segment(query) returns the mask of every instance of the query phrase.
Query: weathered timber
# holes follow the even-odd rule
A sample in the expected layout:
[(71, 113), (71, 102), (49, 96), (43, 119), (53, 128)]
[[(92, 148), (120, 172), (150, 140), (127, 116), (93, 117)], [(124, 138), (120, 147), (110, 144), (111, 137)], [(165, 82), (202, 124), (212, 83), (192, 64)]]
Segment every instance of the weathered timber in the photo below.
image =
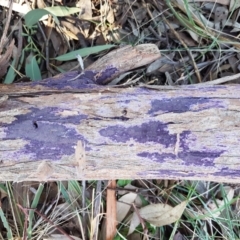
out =
[(59, 78), (48, 79), (42, 82), (22, 84), (17, 84), (9, 86), (0, 85), (0, 133), (0, 181), (11, 180), (15, 181), (32, 180), (44, 181), (49, 180), (92, 179), (149, 178), (164, 179), (196, 179), (227, 182), (240, 182), (240, 110), (239, 85), (206, 86), (196, 85), (162, 89), (157, 87), (150, 89), (144, 87), (126, 88), (120, 88), (97, 85), (93, 83), (90, 70), (76, 80), (68, 81), (78, 73), (68, 73)]

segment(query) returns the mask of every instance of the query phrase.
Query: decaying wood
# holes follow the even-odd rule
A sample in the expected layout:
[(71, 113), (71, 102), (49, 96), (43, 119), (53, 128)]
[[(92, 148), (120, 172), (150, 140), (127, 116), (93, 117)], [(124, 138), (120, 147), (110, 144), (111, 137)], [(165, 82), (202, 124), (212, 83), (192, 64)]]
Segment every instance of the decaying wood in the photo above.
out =
[(17, 181), (31, 180), (44, 181), (48, 180), (93, 179), (149, 178), (162, 179), (196, 179), (216, 181), (240, 182), (240, 150), (239, 146), (240, 138), (240, 110), (239, 85), (207, 86), (200, 86), (196, 85), (162, 89), (157, 87), (149, 89), (145, 87), (125, 88), (119, 88), (98, 85), (94, 83), (95, 72), (88, 70), (75, 81), (70, 81), (77, 73), (68, 73), (62, 76), (36, 83), (18, 84), (8, 86), (2, 85), (0, 93), (0, 181), (12, 180)]
[(29, 180), (97, 179), (137, 178), (201, 179), (219, 181), (240, 182), (240, 150), (239, 145), (240, 137), (240, 102), (239, 95), (240, 85), (226, 86), (187, 86), (170, 90), (158, 90), (143, 88), (126, 88), (128, 89), (102, 87), (106, 91), (88, 90), (88, 93), (80, 92), (39, 93), (32, 96), (22, 94), (11, 96), (0, 105), (0, 166), (0, 180), (12, 180), (16, 181)]

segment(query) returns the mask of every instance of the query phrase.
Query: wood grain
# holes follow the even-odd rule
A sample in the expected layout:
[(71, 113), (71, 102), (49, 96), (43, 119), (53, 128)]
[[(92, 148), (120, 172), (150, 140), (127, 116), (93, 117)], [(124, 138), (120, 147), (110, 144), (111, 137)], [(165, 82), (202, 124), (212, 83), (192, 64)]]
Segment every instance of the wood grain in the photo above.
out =
[(110, 88), (106, 86), (87, 84), (85, 88), (78, 88), (71, 82), (62, 84), (61, 80), (59, 85), (55, 83), (54, 87), (35, 85), (35, 87), (15, 85), (1, 88), (1, 96), (8, 96), (0, 105), (0, 181), (10, 180), (14, 181), (33, 180), (44, 181), (48, 180), (91, 179), (124, 179), (134, 178), (175, 179), (195, 179), (223, 182), (240, 182), (240, 150), (239, 146), (240, 138), (240, 112), (239, 85), (209, 86), (201, 86), (195, 85), (176, 88), (149, 89), (144, 87), (128, 88)]

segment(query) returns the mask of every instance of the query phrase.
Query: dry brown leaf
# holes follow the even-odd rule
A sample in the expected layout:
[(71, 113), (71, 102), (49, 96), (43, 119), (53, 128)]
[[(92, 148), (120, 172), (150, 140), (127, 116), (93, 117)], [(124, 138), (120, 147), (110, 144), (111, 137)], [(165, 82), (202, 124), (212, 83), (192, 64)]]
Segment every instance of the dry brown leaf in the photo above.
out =
[(161, 204), (155, 204), (149, 205), (139, 210), (139, 213), (142, 218), (146, 220), (152, 224), (156, 226), (162, 226), (170, 224), (177, 221), (181, 216), (186, 207), (187, 203), (187, 201), (183, 201), (183, 202), (174, 207), (171, 207), (170, 205), (159, 203)]
[[(188, 2), (196, 2), (194, 3), (199, 2), (212, 2), (216, 4), (219, 3), (217, 4), (225, 5), (229, 5), (229, 4), (231, 0), (188, 0)], [(232, 0), (234, 1), (236, 0)]]
[[(46, 37), (51, 40), (52, 47), (49, 48), (49, 56), (53, 58), (59, 55), (63, 55), (64, 54), (68, 51), (69, 45), (69, 44), (66, 39), (66, 38), (63, 33), (62, 29), (58, 28), (56, 28), (54, 22), (53, 22), (50, 17), (47, 22), (45, 21), (44, 21), (46, 28)], [(54, 61), (55, 66), (56, 65), (60, 65), (62, 63), (59, 61)]]
[(237, 21), (233, 20), (235, 21), (231, 20), (227, 20), (224, 24), (226, 26), (230, 26), (234, 28), (231, 30), (231, 33), (235, 32), (239, 32), (240, 30), (240, 25)]
[(44, 1), (45, 0), (38, 0), (34, 3), (36, 3), (37, 7), (35, 6), (33, 7), (39, 8), (43, 8), (47, 7), (47, 6)]
[[(178, 32), (178, 34), (183, 42), (188, 46), (189, 46), (193, 47), (198, 45), (194, 40), (189, 37), (186, 33), (182, 32)], [(169, 34), (170, 37), (177, 40), (178, 42), (178, 40), (175, 35), (171, 32)]]
[[(62, 31), (61, 33), (57, 27), (58, 32), (57, 30), (56, 34), (57, 33), (56, 39), (57, 37), (57, 41), (59, 41), (59, 42), (56, 47), (55, 50), (57, 54), (58, 55), (62, 55), (66, 53), (68, 51), (69, 45), (66, 40), (67, 39), (63, 36)], [(54, 30), (53, 28), (53, 32), (55, 32)], [(51, 40), (53, 40), (52, 38)], [(51, 35), (52, 37), (52, 34)], [(54, 43), (53, 44), (54, 46)]]
[(126, 216), (130, 209), (132, 204), (135, 200), (137, 196), (137, 194), (135, 193), (131, 193), (126, 194), (120, 198), (117, 202), (117, 220), (119, 224)]
[[(126, 194), (130, 191), (128, 190), (136, 190), (137, 188), (137, 187), (130, 184), (127, 184), (124, 188), (124, 189), (118, 191), (118, 195), (121, 196)], [(125, 189), (127, 190), (124, 190)]]
[(224, 205), (228, 203), (233, 199), (234, 195), (234, 189), (228, 186), (224, 186), (227, 187), (224, 189), (226, 189), (225, 191), (227, 195), (225, 196), (223, 200), (215, 199), (215, 201), (211, 200), (207, 203), (207, 209), (202, 209), (202, 213), (205, 214), (199, 217), (204, 220), (208, 220), (210, 216), (215, 218), (219, 216), (224, 209)]
[(141, 233), (138, 233), (136, 232), (134, 233), (129, 236), (128, 236), (127, 240), (142, 240), (143, 238)]
[[(13, 1), (8, 1), (8, 5), (9, 9), (7, 14), (4, 16), (6, 16), (4, 22), (4, 28), (3, 30), (1, 29), (0, 47), (0, 56), (3, 52), (3, 48), (5, 47), (5, 43), (9, 43), (7, 42), (11, 40), (8, 39), (7, 32), (8, 34), (12, 13)], [(1, 70), (1, 66), (0, 64), (0, 68)]]
[(136, 227), (140, 224), (140, 220), (139, 217), (135, 211), (132, 215), (129, 228), (128, 235), (129, 235), (135, 231)]
[(223, 191), (219, 191), (217, 195), (215, 196), (218, 198), (222, 198), (220, 199), (225, 198), (228, 200), (226, 201), (231, 201), (233, 199), (234, 193), (234, 189), (230, 186), (227, 185), (223, 186)]
[[(187, 31), (193, 39), (195, 42), (199, 43), (199, 35), (194, 32), (190, 30), (187, 30)], [(196, 47), (196, 44), (195, 45)]]
[(235, 203), (235, 211), (234, 211), (236, 215), (239, 215), (240, 211), (240, 198), (237, 198), (236, 202)]
[(147, 11), (146, 7), (140, 7), (142, 8), (138, 8), (135, 10), (133, 12), (132, 18), (134, 19), (139, 23), (140, 23), (145, 19), (147, 12)]
[[(77, 7), (81, 8), (82, 9), (80, 18), (83, 20), (86, 19), (92, 19), (92, 4), (91, 0), (81, 0), (77, 3)], [(81, 28), (83, 33), (85, 37), (88, 37), (90, 28), (90, 22), (88, 21), (82, 21), (81, 24)]]
[(233, 71), (233, 73), (237, 74), (236, 73), (238, 72), (237, 68), (237, 64), (235, 64), (239, 61), (238, 60), (235, 56), (230, 56), (232, 57), (228, 58), (228, 61)]
[(84, 19), (92, 19), (92, 4), (91, 0), (80, 0), (79, 2), (78, 0), (77, 7), (81, 8), (81, 18)]
[(105, 2), (106, 3), (101, 5), (100, 13), (101, 11), (101, 16), (105, 17), (107, 21), (111, 24), (113, 24), (115, 20), (114, 15), (113, 9), (110, 7), (108, 2)]
[(18, 21), (15, 25), (17, 27), (18, 31), (17, 48), (15, 46), (14, 44), (14, 49), (16, 48), (15, 54), (13, 52), (13, 59), (15, 60), (14, 63), (14, 68), (18, 69), (19, 67), (19, 61), (21, 57), (22, 53), (23, 41), (22, 32), (23, 30), (22, 21)]
[(225, 1), (230, 1), (229, 8), (230, 11), (232, 11), (240, 7), (240, 1), (236, 0), (227, 0)]
[[(171, 75), (170, 76), (169, 72), (165, 71), (167, 72), (165, 72), (166, 80), (167, 85), (172, 86), (174, 86), (174, 82)], [(177, 155), (177, 150), (179, 149), (175, 148), (175, 151)]]
[(75, 69), (78, 69), (78, 61), (77, 60), (75, 61), (68, 61), (64, 62), (61, 66), (61, 68), (63, 71), (67, 71)]
[(223, 21), (226, 21), (227, 19), (228, 13), (228, 9), (226, 7), (222, 6), (221, 7), (217, 7), (213, 10), (215, 10), (214, 13), (214, 25), (216, 30), (220, 30), (222, 26)]
[(9, 61), (12, 55), (12, 54), (14, 47), (14, 40), (12, 40), (10, 44), (7, 48), (6, 52), (2, 55), (0, 55), (0, 78), (4, 76), (6, 74), (8, 66), (9, 66)]
[(66, 29), (67, 28), (62, 28), (62, 31), (65, 35), (69, 37), (69, 39), (79, 40), (78, 39), (78, 38), (73, 32)]
[[(12, 10), (17, 12), (21, 14), (20, 15), (24, 14), (24, 15), (31, 10), (30, 6), (28, 4), (24, 4), (13, 2)], [(9, 6), (9, 0), (1, 0), (1, 6), (4, 7), (8, 8)]]
[[(171, 64), (167, 64), (164, 62), (169, 61), (169, 62), (173, 61), (173, 57), (175, 56), (175, 52), (173, 52), (160, 58), (151, 63), (147, 68), (147, 71), (146, 71), (148, 74), (153, 72), (161, 68), (165, 65), (169, 66)], [(172, 66), (170, 66), (171, 68), (172, 70)]]
[(207, 205), (208, 209), (202, 209), (202, 213), (205, 215), (200, 218), (204, 220), (210, 219), (208, 218), (210, 217), (214, 217), (214, 218), (218, 217), (221, 213), (220, 209), (219, 211), (219, 206), (223, 205), (222, 204), (222, 201), (218, 199), (217, 198), (214, 202), (213, 200), (209, 201)]
[(137, 38), (139, 36), (139, 32), (136, 26), (132, 20), (128, 19), (128, 23), (130, 24), (132, 31), (132, 32)]
[(221, 84), (236, 80), (240, 78), (240, 73), (236, 74), (235, 74), (231, 76), (222, 77), (211, 81), (209, 81), (202, 83), (198, 84), (202, 86), (203, 85), (212, 85)]
[[(144, 207), (139, 210), (139, 214), (141, 217), (150, 223), (156, 226), (162, 226), (170, 224), (177, 221), (181, 216), (186, 207), (187, 203), (187, 201), (183, 201), (183, 202), (174, 207), (170, 206), (171, 205), (161, 203), (157, 204), (152, 204)], [(138, 214), (134, 212), (131, 219), (128, 235), (131, 234), (140, 223), (140, 220)]]
[(214, 27), (214, 24), (206, 18), (198, 11), (197, 10), (197, 15), (196, 13), (195, 15), (196, 11), (189, 3), (187, 8), (184, 0), (177, 0), (172, 2), (172, 3), (178, 7), (184, 12), (188, 15), (187, 10), (188, 8), (188, 10), (191, 14), (193, 18), (196, 22), (197, 24), (203, 28), (209, 27), (212, 28)]
[(179, 232), (178, 232), (174, 235), (173, 240), (183, 240), (183, 235)]

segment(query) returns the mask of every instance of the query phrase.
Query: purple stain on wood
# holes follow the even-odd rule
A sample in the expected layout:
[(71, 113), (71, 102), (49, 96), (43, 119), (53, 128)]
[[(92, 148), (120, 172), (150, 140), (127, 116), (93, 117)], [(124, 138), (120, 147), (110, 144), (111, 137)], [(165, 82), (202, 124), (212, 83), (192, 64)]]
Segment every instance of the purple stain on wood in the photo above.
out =
[(217, 177), (220, 176), (218, 177), (223, 176), (221, 177), (227, 176), (229, 178), (230, 175), (233, 179), (235, 178), (239, 178), (240, 174), (240, 169), (232, 169), (225, 167), (223, 168), (219, 171), (212, 174)]
[(180, 143), (179, 145), (182, 150), (183, 148), (185, 153), (190, 152), (196, 152), (192, 155), (194, 156), (207, 153), (206, 154), (206, 158), (208, 156), (213, 159), (218, 157), (222, 155), (224, 152), (223, 150), (219, 151), (213, 151), (207, 146), (202, 146), (202, 151), (191, 151), (190, 147), (188, 142), (193, 142), (197, 141), (197, 139), (195, 135), (190, 131), (183, 131), (180, 135)]
[(176, 141), (176, 135), (174, 134), (169, 134), (166, 123), (162, 123), (159, 121), (149, 121), (148, 123), (144, 123), (138, 126), (129, 127), (125, 127), (121, 125), (110, 126), (100, 130), (100, 135), (110, 138), (113, 141), (120, 142), (124, 142), (124, 143), (132, 139), (137, 142), (142, 143), (152, 142), (159, 143), (167, 147), (174, 144)]
[[(215, 166), (215, 165), (214, 161), (221, 156), (224, 152), (223, 150), (216, 150), (214, 151), (207, 148), (205, 148), (201, 151), (195, 151), (191, 149), (190, 148), (188, 142), (192, 143), (197, 140), (191, 132), (192, 131), (185, 131), (180, 134), (179, 138), (180, 140), (179, 144), (179, 148), (177, 154), (169, 153), (147, 152), (145, 151), (138, 154), (137, 155), (146, 159), (149, 160), (164, 164), (164, 162), (172, 161), (177, 160), (182, 160), (182, 164), (180, 165), (187, 166), (196, 166), (196, 165), (200, 167), (210, 167)], [(176, 142), (176, 138), (171, 138), (171, 141), (168, 140), (169, 136), (166, 134), (164, 137), (164, 141), (159, 143), (163, 144), (170, 141), (171, 143), (166, 147), (170, 146), (174, 147), (174, 145)]]
[(169, 159), (173, 160), (176, 159), (176, 155), (169, 153), (161, 153), (161, 154), (157, 152), (142, 152), (136, 155), (138, 156), (149, 159), (149, 160), (156, 161), (160, 163), (163, 163)]
[(94, 78), (97, 84), (103, 85), (109, 82), (119, 71), (119, 69), (114, 66), (111, 65), (109, 66), (98, 73), (94, 76)]
[[(72, 147), (76, 145), (78, 139), (86, 143), (87, 143), (86, 139), (73, 128), (69, 126), (72, 122), (73, 125), (78, 124), (88, 116), (82, 115), (63, 117), (55, 114), (55, 108), (45, 108), (41, 110), (31, 108), (31, 112), (26, 114), (17, 116), (15, 121), (10, 124), (3, 124), (5, 128), (5, 137), (2, 139), (19, 139), (28, 141), (29, 143), (25, 146), (24, 150), (26, 154), (30, 154), (33, 160), (49, 159), (56, 160), (65, 155), (74, 154), (75, 149)], [(37, 128), (33, 125), (33, 121), (37, 122), (38, 126)], [(69, 124), (66, 128), (65, 124)], [(34, 152), (34, 157), (32, 155)]]
[(184, 165), (196, 165), (198, 163), (197, 165), (199, 166), (206, 166), (208, 167), (215, 166), (214, 160), (221, 156), (222, 155), (224, 151), (215, 151), (217, 152), (211, 151), (207, 152), (195, 151), (190, 151), (188, 152), (179, 152), (178, 154), (178, 158), (182, 159), (184, 161)]
[[(33, 151), (35, 156), (34, 158), (39, 160), (44, 159), (50, 159), (55, 160), (62, 159), (60, 158), (64, 155), (69, 155), (74, 154), (74, 149), (70, 147), (65, 143), (67, 142), (62, 142), (61, 140), (56, 142), (49, 141), (35, 140), (32, 139), (29, 144), (26, 145), (24, 151), (27, 155), (27, 153), (33, 153)], [(30, 159), (33, 160), (35, 159)]]
[(194, 151), (191, 151), (187, 152), (179, 152), (178, 155), (173, 154), (169, 153), (161, 153), (161, 154), (157, 152), (143, 152), (136, 155), (145, 158), (149, 160), (155, 161), (159, 163), (162, 163), (179, 159), (181, 159), (184, 161), (182, 165), (191, 166), (197, 165), (195, 164), (198, 163), (198, 166), (206, 166), (208, 167), (215, 166), (214, 160), (220, 156), (223, 152), (224, 151), (214, 152), (206, 152)]
[(80, 90), (97, 88), (101, 88), (102, 87), (97, 85), (103, 85), (107, 83), (115, 77), (119, 72), (118, 68), (117, 68), (113, 66), (108, 66), (108, 67), (99, 72), (94, 71), (90, 70), (87, 70), (82, 73), (80, 73), (76, 71), (71, 72), (63, 73), (54, 77), (51, 77), (41, 81), (36, 81), (25, 83), (18, 83), (15, 85), (25, 86), (23, 85), (29, 86), (31, 85), (35, 87), (37, 85), (46, 87), (52, 90), (56, 89), (59, 90), (68, 90), (74, 89), (74, 90), (78, 89)]
[(202, 146), (202, 151), (194, 151), (190, 149), (188, 141), (192, 142), (197, 141), (197, 139), (191, 131), (183, 131), (180, 135), (180, 142), (179, 147), (184, 151), (179, 151), (178, 153), (178, 157), (183, 160), (186, 165), (193, 165), (197, 163), (201, 166), (214, 166), (214, 160), (221, 156), (224, 152), (223, 150), (214, 151), (204, 146)]
[(17, 83), (16, 85), (24, 86), (24, 85), (28, 86), (32, 85), (34, 87), (38, 85), (41, 86), (47, 87), (50, 89), (65, 90), (70, 89), (68, 90), (75, 89), (80, 89), (78, 90), (85, 89), (92, 89), (93, 85), (97, 85), (94, 81), (94, 77), (96, 73), (92, 71), (87, 71), (82, 74), (81, 74), (76, 71), (72, 72), (63, 73), (54, 77), (48, 78), (44, 80), (40, 81), (36, 81), (25, 83)]
[(192, 172), (185, 170), (187, 171), (176, 171), (175, 169), (167, 170), (163, 169), (165, 170), (153, 170), (141, 172), (138, 174), (140, 178), (146, 178), (146, 176), (152, 176), (150, 175), (157, 176), (161, 176), (161, 179), (170, 179), (168, 178), (175, 179), (179, 179), (181, 177), (196, 177), (196, 173), (192, 173)]
[(182, 131), (180, 135), (180, 144), (179, 144), (182, 149), (186, 149), (184, 150), (187, 151), (189, 150), (188, 141), (191, 140), (192, 142), (197, 140), (197, 139), (191, 131)]
[[(211, 103), (211, 101), (209, 99), (205, 98), (192, 98), (178, 97), (180, 98), (176, 98), (157, 100), (153, 100), (151, 104), (151, 108), (148, 113), (151, 114), (153, 114), (160, 111), (164, 112), (168, 112), (179, 113), (188, 112), (189, 110), (194, 111), (199, 111), (205, 109), (209, 109), (209, 105), (206, 103)], [(192, 107), (195, 105), (203, 105), (200, 110), (191, 110), (191, 106)], [(220, 107), (222, 106), (218, 106), (218, 102), (217, 102), (213, 104), (216, 106), (214, 107)]]

